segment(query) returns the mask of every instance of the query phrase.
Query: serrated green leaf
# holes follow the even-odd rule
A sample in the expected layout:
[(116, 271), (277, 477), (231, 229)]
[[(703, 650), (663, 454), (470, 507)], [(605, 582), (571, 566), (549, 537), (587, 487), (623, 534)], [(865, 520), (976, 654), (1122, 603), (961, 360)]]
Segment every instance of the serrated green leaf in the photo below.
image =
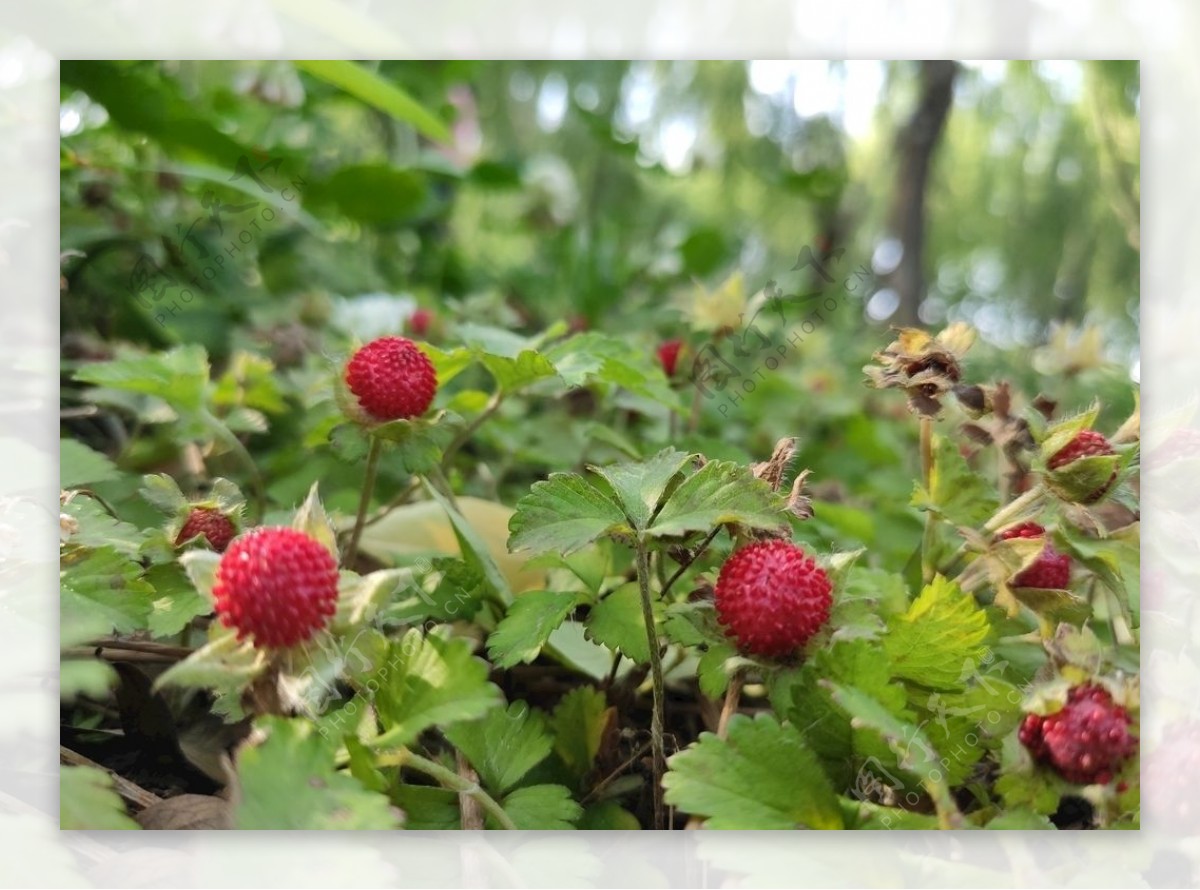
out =
[(488, 638), (488, 654), (498, 668), (507, 669), (521, 662), (528, 663), (534, 660), (546, 644), (550, 636), (574, 609), (582, 598), (578, 592), (530, 591), (517, 596), (505, 615)]
[(102, 770), (88, 766), (62, 766), (60, 770), (60, 828), (66, 830), (135, 830), (140, 827), (126, 812), (124, 804), (114, 788), (112, 776)]
[(609, 707), (604, 693), (592, 686), (580, 686), (563, 697), (553, 711), (551, 721), (554, 734), (554, 750), (568, 770), (580, 782), (591, 771), (609, 721), (615, 717), (615, 710)]
[(385, 732), (372, 743), (379, 747), (407, 745), (428, 727), (445, 728), (456, 722), (479, 718), (502, 701), (498, 688), (488, 681), (488, 664), (472, 654), (470, 642), (459, 639), (447, 640), (435, 635), (423, 635), (419, 629), (411, 629), (399, 640), (392, 641), (386, 663), (379, 673), (379, 689), (374, 699)]
[(151, 611), (154, 594), (153, 588), (142, 578), (142, 567), (111, 547), (103, 547), (83, 554), (66, 557), (60, 574), (61, 588), (61, 632), (64, 645), (70, 645), (113, 632), (128, 633), (145, 628)]
[(183, 631), (194, 618), (213, 612), (213, 602), (209, 593), (200, 591), (179, 566), (174, 564), (163, 564), (150, 567), (145, 574), (145, 579), (153, 588), (156, 596), (152, 603), (147, 625), (150, 632), (154, 637), (161, 638), (173, 637)]
[(670, 758), (663, 782), (667, 802), (687, 813), (705, 817), (711, 829), (789, 829), (803, 826), (814, 829), (840, 829), (844, 825), (839, 801), (815, 754), (806, 746), (800, 732), (789, 724), (780, 724), (773, 715), (762, 714), (753, 719), (741, 714), (730, 719), (725, 740), (705, 731), (697, 742)]
[(998, 507), (998, 496), (993, 486), (984, 475), (971, 468), (959, 451), (956, 441), (948, 437), (940, 437), (937, 443), (929, 490), (918, 487), (912, 498), (912, 506), (932, 511), (956, 526), (974, 527), (980, 525), (994, 514)]
[(710, 461), (694, 474), (682, 481), (670, 496), (645, 533), (652, 537), (676, 537), (691, 532), (705, 532), (725, 523), (735, 523), (747, 529), (777, 531), (789, 528), (779, 498), (764, 481), (755, 478), (747, 467), (727, 461)]
[(80, 487), (89, 484), (113, 480), (120, 476), (120, 472), (114, 463), (106, 456), (73, 439), (60, 439), (60, 488), (64, 490)]
[[(582, 808), (571, 796), (570, 790), (560, 785), (538, 785), (518, 789), (507, 796), (501, 805), (518, 829), (539, 830), (571, 830), (582, 814)], [(491, 827), (497, 827), (493, 822)]]
[(77, 530), (69, 537), (72, 545), (91, 548), (111, 548), (129, 556), (137, 554), (146, 536), (134, 525), (115, 518), (97, 501), (85, 495), (79, 495), (61, 508), (62, 513), (75, 519), (78, 524)]
[(418, 346), (430, 360), (434, 367), (439, 387), (443, 387), (451, 380), (473, 364), (477, 358), (477, 354), (475, 350), (464, 347), (459, 347), (446, 351), (425, 342), (419, 342)]
[(523, 702), (514, 702), (506, 709), (495, 708), (480, 720), (458, 724), (445, 730), (445, 737), (465, 755), (488, 789), (500, 794), (508, 792), (535, 766), (550, 755), (553, 745), (553, 739), (548, 730), (546, 717)]
[(172, 666), (155, 680), (154, 686), (156, 690), (168, 687), (208, 689), (221, 694), (232, 693), (237, 695), (266, 670), (269, 662), (266, 653), (255, 648), (250, 640), (238, 641), (236, 633), (233, 629), (224, 627), (220, 622), (214, 622), (209, 628), (209, 641), (182, 661)]
[(554, 473), (546, 480), (534, 484), (529, 493), (519, 500), (509, 523), (510, 536), (508, 543), (510, 551), (529, 549), (537, 553), (552, 550), (565, 555), (580, 549), (603, 535), (621, 531), (631, 532), (624, 513), (618, 505), (586, 480), (576, 474)]
[(904, 615), (895, 617), (888, 622), (888, 632), (883, 639), (883, 647), (891, 663), (894, 675), (931, 688), (956, 689), (962, 687), (964, 665), (977, 663), (984, 654), (991, 629), (986, 613), (977, 605), (973, 597), (963, 592), (956, 583), (939, 575), (921, 593)]
[(722, 642), (720, 643), (711, 643), (700, 658), (697, 665), (697, 678), (701, 692), (710, 699), (719, 699), (726, 691), (732, 674), (745, 660), (740, 657), (733, 643)]
[(399, 818), (386, 796), (369, 790), (349, 773), (336, 770), (334, 763), (334, 743), (323, 740), (313, 723), (307, 720), (270, 717), (258, 720), (258, 726), (267, 732), (266, 742), (241, 750), (237, 762), (239, 801), (235, 809), (235, 823), (238, 829), (389, 829), (399, 827)]
[(485, 353), (480, 356), (480, 361), (496, 381), (497, 386), (503, 393), (513, 393), (541, 379), (557, 375), (555, 367), (547, 358), (535, 351), (526, 349), (521, 351), (515, 358), (511, 358)]
[(689, 457), (686, 453), (667, 448), (645, 462), (615, 464), (604, 467), (589, 467), (592, 471), (603, 477), (613, 489), (618, 501), (635, 530), (641, 531), (646, 528), (663, 494), (671, 480), (678, 474)]
[(457, 793), (438, 787), (419, 785), (400, 785), (392, 790), (392, 797), (405, 814), (404, 828), (408, 830), (454, 830), (461, 829), (461, 815)]
[(628, 341), (598, 332), (591, 331), (568, 338), (547, 348), (544, 353), (554, 364), (558, 373), (570, 388), (598, 384), (610, 387), (619, 387), (637, 395), (676, 409), (681, 408), (680, 396), (672, 390), (660, 367), (653, 362), (653, 354), (647, 350), (637, 349)]
[(138, 490), (144, 500), (171, 516), (182, 512), (188, 503), (174, 478), (166, 474), (147, 474), (142, 477), (142, 487)]
[[(650, 653), (638, 582), (632, 582), (622, 586), (608, 595), (592, 608), (586, 622), (588, 638), (624, 655), (639, 664), (649, 663)], [(654, 601), (656, 615), (661, 612), (662, 606), (661, 601)]]
[(424, 579), (413, 576), (407, 585), (403, 585), (391, 604), (384, 611), (385, 620), (391, 622), (413, 623), (430, 618), (442, 621), (464, 620), (472, 618), (483, 604), (486, 588), (482, 572), (458, 558), (440, 557), (434, 559), (430, 565), (430, 574), (438, 576), (431, 590)]
[(202, 346), (192, 344), (175, 347), (166, 352), (144, 354), (129, 350), (119, 350), (114, 360), (87, 364), (74, 372), (77, 381), (114, 389), (158, 397), (179, 411), (196, 412), (202, 408), (209, 375), (207, 354)]

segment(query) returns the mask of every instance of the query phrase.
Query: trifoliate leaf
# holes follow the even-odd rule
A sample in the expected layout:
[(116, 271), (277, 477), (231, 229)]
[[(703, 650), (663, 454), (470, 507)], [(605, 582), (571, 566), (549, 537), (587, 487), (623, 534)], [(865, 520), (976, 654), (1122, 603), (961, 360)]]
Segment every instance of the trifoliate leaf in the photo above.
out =
[(132, 830), (138, 829), (138, 824), (127, 815), (123, 801), (114, 789), (112, 776), (102, 770), (87, 766), (65, 766), (60, 769), (60, 828), (66, 830), (111, 830), (115, 829)]
[(534, 483), (529, 494), (519, 500), (509, 524), (510, 537), (508, 543), (510, 551), (529, 549), (535, 552), (553, 551), (568, 554), (585, 546), (603, 535), (617, 532), (632, 533), (624, 513), (619, 506), (585, 479), (575, 474), (555, 473), (546, 480)]
[(455, 722), (479, 718), (502, 700), (498, 688), (488, 681), (488, 664), (473, 655), (469, 641), (458, 639), (447, 640), (435, 635), (424, 636), (419, 629), (412, 629), (390, 646), (387, 662), (379, 672), (379, 689), (374, 700), (385, 732), (374, 741), (377, 746), (405, 745), (411, 742), (424, 730), (433, 726), (444, 728)]
[(554, 750), (565, 766), (577, 780), (581, 780), (591, 771), (604, 734), (610, 720), (615, 718), (615, 710), (609, 707), (604, 693), (591, 686), (581, 686), (573, 690), (562, 698), (552, 713), (551, 722), (554, 734)]
[(688, 454), (672, 449), (665, 449), (646, 462), (630, 463), (615, 464), (604, 467), (591, 467), (592, 471), (603, 477), (612, 488), (618, 502), (635, 529), (640, 531), (646, 528), (668, 484), (679, 472), (688, 458)]
[(446, 738), (466, 756), (488, 789), (503, 795), (513, 787), (535, 766), (550, 755), (554, 741), (548, 730), (546, 717), (523, 702), (515, 702), (506, 709), (495, 708), (480, 720), (455, 725), (445, 731)]
[(670, 758), (664, 782), (667, 803), (688, 813), (704, 817), (711, 829), (789, 829), (803, 826), (814, 829), (842, 829), (843, 821), (840, 803), (820, 764), (795, 726), (780, 724), (774, 716), (763, 713), (754, 719), (738, 714), (730, 720), (725, 740), (705, 731), (697, 742)]
[[(582, 814), (582, 807), (571, 797), (570, 790), (560, 785), (537, 785), (515, 790), (505, 798), (502, 804), (504, 810), (519, 829), (538, 830), (571, 830)], [(493, 828), (499, 827), (489, 817), (489, 826)]]
[(272, 718), (262, 718), (258, 725), (269, 734), (263, 744), (241, 750), (236, 763), (241, 797), (234, 813), (238, 829), (390, 829), (399, 827), (399, 816), (385, 795), (368, 790), (349, 773), (337, 770), (334, 763), (335, 742), (324, 740), (313, 723), (304, 719)]
[(60, 488), (64, 490), (76, 488), (89, 484), (108, 481), (120, 477), (120, 472), (114, 463), (106, 456), (73, 439), (60, 439)]
[(528, 663), (535, 659), (553, 632), (575, 608), (584, 597), (580, 592), (531, 591), (519, 594), (488, 639), (489, 656), (497, 667), (507, 669), (521, 662)]
[(747, 467), (727, 461), (710, 461), (702, 468), (679, 484), (663, 506), (646, 533), (653, 537), (682, 536), (689, 532), (707, 531), (721, 524), (735, 523), (747, 529), (777, 531), (789, 528), (779, 496), (763, 481), (755, 478)]
[(964, 665), (977, 663), (985, 651), (985, 644), (991, 630), (986, 614), (969, 594), (964, 593), (957, 584), (938, 575), (923, 591), (904, 614), (888, 621), (888, 632), (883, 639), (883, 647), (891, 663), (894, 675), (932, 688), (955, 689), (962, 687)]

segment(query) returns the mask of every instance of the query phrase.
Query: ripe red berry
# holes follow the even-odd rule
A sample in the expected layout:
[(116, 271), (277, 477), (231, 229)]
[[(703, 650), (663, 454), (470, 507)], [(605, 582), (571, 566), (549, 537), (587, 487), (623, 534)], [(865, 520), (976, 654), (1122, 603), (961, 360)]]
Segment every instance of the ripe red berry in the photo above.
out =
[(217, 613), (225, 626), (235, 628), (239, 640), (251, 636), (257, 647), (288, 647), (307, 640), (324, 627), (336, 610), (338, 594), (338, 571), (335, 559), (322, 544), (300, 531), (283, 527), (264, 527), (255, 529), (235, 539), (218, 563), (213, 591)]
[(680, 352), (683, 345), (682, 341), (675, 339), (663, 342), (657, 349), (657, 355), (665, 373), (669, 377), (673, 377), (675, 373)]
[[(1065, 589), (1069, 586), (1071, 569), (1071, 557), (1058, 551), (1048, 542), (1044, 549), (1032, 563), (1013, 577), (1009, 582), (1012, 587), (1051, 589)], [(1045, 537), (1045, 529), (1037, 523), (1025, 522), (1007, 529), (998, 536), (1003, 540), (1018, 538), (1035, 539)]]
[(209, 507), (194, 507), (188, 515), (175, 541), (177, 547), (198, 536), (205, 538), (211, 548), (217, 552), (224, 552), (237, 533), (236, 527), (229, 517), (217, 509)]
[(1070, 442), (1050, 457), (1048, 463), (1050, 469), (1055, 470), (1065, 466), (1079, 459), (1092, 456), (1111, 455), (1116, 454), (1109, 441), (1101, 434), (1093, 430), (1081, 430)]
[(735, 552), (725, 563), (720, 572), (715, 591), (716, 610), (719, 621), (744, 651), (765, 656), (780, 656), (789, 654), (805, 644), (828, 620), (832, 602), (830, 581), (824, 570), (799, 547), (785, 541), (776, 540), (748, 545)]
[(345, 381), (360, 406), (373, 420), (382, 422), (416, 417), (424, 413), (432, 402), (437, 390), (436, 373), (430, 360), (412, 341), (402, 337), (390, 336), (377, 339), (360, 348), (351, 358), (345, 369)]
[(1080, 785), (1107, 784), (1138, 747), (1138, 740), (1129, 730), (1133, 721), (1124, 708), (1114, 703), (1108, 691), (1100, 686), (1085, 684), (1071, 689), (1065, 706), (1059, 712), (1043, 717), (1028, 714), (1018, 733), (1019, 739), (1035, 759), (1049, 766), (1067, 781)]
[(431, 310), (424, 308), (418, 308), (409, 316), (408, 323), (409, 330), (415, 335), (419, 337), (425, 337), (431, 325), (434, 318), (434, 314)]

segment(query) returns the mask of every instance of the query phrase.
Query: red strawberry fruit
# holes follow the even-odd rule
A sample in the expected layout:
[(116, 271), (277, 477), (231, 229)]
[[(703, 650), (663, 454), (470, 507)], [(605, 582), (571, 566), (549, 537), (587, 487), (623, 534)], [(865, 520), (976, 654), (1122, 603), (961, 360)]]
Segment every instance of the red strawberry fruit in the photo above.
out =
[(419, 337), (425, 337), (434, 319), (433, 311), (425, 308), (418, 308), (409, 316), (408, 323), (409, 330), (415, 335)]
[(1080, 431), (1070, 442), (1049, 458), (1048, 465), (1050, 469), (1058, 469), (1079, 459), (1085, 457), (1116, 454), (1106, 437), (1096, 431), (1084, 429)]
[(825, 571), (799, 547), (784, 540), (749, 544), (732, 554), (721, 569), (715, 590), (716, 610), (719, 621), (745, 652), (771, 657), (787, 655), (805, 644), (828, 620), (832, 602), (830, 581)]
[[(1065, 589), (1070, 585), (1071, 557), (1058, 551), (1048, 542), (1044, 549), (1032, 563), (1013, 577), (1009, 582), (1012, 587), (1050, 589)], [(998, 536), (1003, 540), (1018, 538), (1032, 539), (1045, 537), (1045, 529), (1039, 524), (1032, 522), (1025, 522), (1007, 529)]]
[(237, 533), (237, 529), (231, 519), (219, 510), (211, 507), (194, 507), (187, 517), (175, 541), (177, 547), (198, 536), (203, 537), (212, 549), (218, 552), (224, 552)]
[(680, 352), (683, 345), (682, 341), (675, 339), (663, 342), (657, 349), (657, 356), (667, 377), (673, 377), (675, 373)]
[[(1069, 471), (1070, 466), (1080, 459), (1101, 456), (1112, 456), (1116, 454), (1111, 444), (1104, 435), (1093, 430), (1084, 429), (1077, 433), (1066, 445), (1050, 456), (1046, 464), (1051, 471)], [(1115, 468), (1106, 482), (1093, 490), (1071, 491), (1071, 499), (1084, 503), (1093, 503), (1105, 495), (1117, 477)]]
[(338, 571), (336, 561), (327, 548), (303, 532), (285, 527), (261, 527), (236, 538), (223, 555), (217, 568), (213, 594), (218, 615), (225, 626), (235, 628), (239, 640), (251, 636), (257, 647), (289, 647), (308, 640), (324, 627), (336, 610), (338, 594)]
[(1045, 717), (1034, 714), (1027, 715), (1019, 729), (1018, 738), (1036, 760), (1049, 766), (1067, 781), (1080, 785), (1107, 784), (1138, 747), (1137, 737), (1128, 731), (1133, 721), (1124, 708), (1116, 704), (1107, 690), (1097, 685), (1086, 684), (1070, 689), (1066, 705), (1059, 711)]
[(389, 336), (374, 340), (356, 351), (345, 367), (345, 381), (350, 391), (356, 398), (359, 407), (375, 422), (414, 418), (424, 413), (432, 402), (437, 390), (436, 372), (428, 357), (408, 338)]

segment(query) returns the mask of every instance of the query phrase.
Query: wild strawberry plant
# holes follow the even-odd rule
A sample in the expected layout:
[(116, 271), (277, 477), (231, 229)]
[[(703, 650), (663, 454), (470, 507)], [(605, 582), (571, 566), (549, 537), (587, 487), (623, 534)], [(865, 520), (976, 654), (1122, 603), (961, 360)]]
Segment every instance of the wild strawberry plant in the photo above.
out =
[[(424, 314), (409, 321), (413, 337), (439, 332), (438, 345), (389, 335), (284, 373), (247, 351), (216, 373), (200, 347), (124, 353), (74, 369), (80, 399), (132, 422), (136, 433), (115, 460), (75, 436), (63, 439), (62, 556), (64, 766), (64, 823), (79, 827), (165, 826), (147, 797), (206, 796), (215, 828), (974, 828), (1137, 827), (1138, 815), (1137, 417), (1103, 430), (1101, 403), (1061, 418), (1056, 406), (975, 374), (966, 357), (974, 332), (958, 324), (936, 335), (905, 329), (866, 366), (872, 411), (889, 419), (890, 464), (920, 468), (909, 489), (857, 487), (855, 478), (816, 480), (797, 461), (817, 447), (803, 420), (750, 460), (721, 438), (726, 420), (705, 419), (682, 360), (702, 346), (675, 339), (647, 349), (601, 333), (556, 326), (533, 337)], [(862, 515), (894, 524), (869, 546), (847, 546)], [(856, 513), (843, 489), (874, 494)], [(272, 436), (302, 442), (302, 450), (267, 447)], [(840, 421), (863, 436), (850, 411)]]

